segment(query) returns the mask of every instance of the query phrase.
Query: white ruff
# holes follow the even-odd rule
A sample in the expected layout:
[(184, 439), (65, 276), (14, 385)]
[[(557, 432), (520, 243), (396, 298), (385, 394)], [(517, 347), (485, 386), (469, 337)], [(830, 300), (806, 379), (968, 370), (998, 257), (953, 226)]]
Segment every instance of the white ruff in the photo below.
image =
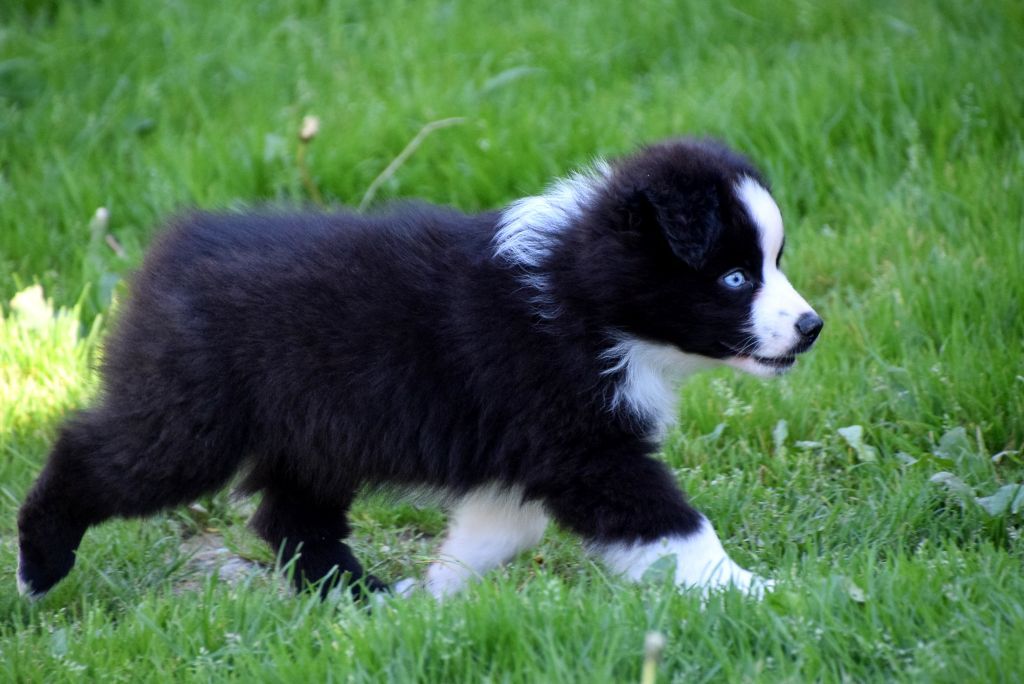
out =
[(625, 410), (641, 421), (654, 423), (656, 435), (660, 437), (675, 422), (678, 399), (678, 386), (687, 377), (701, 370), (714, 366), (716, 362), (709, 358), (684, 352), (670, 345), (654, 343), (627, 336), (617, 336), (618, 341), (601, 355), (612, 364), (603, 373), (607, 375), (621, 373), (621, 377), (616, 384), (609, 408), (613, 410)]
[(682, 588), (700, 588), (706, 593), (712, 590), (733, 586), (747, 593), (758, 596), (773, 586), (772, 582), (758, 577), (739, 566), (729, 558), (710, 522), (705, 519), (699, 530), (687, 536), (674, 536), (647, 543), (593, 545), (590, 550), (601, 557), (611, 570), (633, 581), (640, 581), (648, 569), (661, 558), (674, 555), (676, 560), (674, 583)]
[(589, 171), (576, 173), (567, 178), (555, 181), (541, 195), (522, 198), (512, 203), (502, 214), (494, 240), (494, 255), (509, 262), (529, 268), (539, 268), (550, 255), (558, 235), (580, 217), (587, 206), (594, 201), (603, 183), (611, 175), (611, 168), (605, 161), (597, 160)]
[(575, 174), (555, 182), (541, 195), (523, 198), (513, 203), (502, 213), (493, 242), (494, 256), (522, 269), (519, 279), (533, 293), (530, 299), (539, 315), (548, 319), (556, 318), (561, 310), (551, 294), (550, 276), (543, 268), (556, 246), (560, 235), (578, 220), (588, 206), (593, 203), (603, 183), (611, 174), (611, 166), (598, 159), (589, 171)]
[[(537, 544), (543, 536), (549, 519), (539, 502), (522, 503), (522, 490), (517, 488), (505, 489), (493, 485), (472, 491), (460, 501), (450, 516), (449, 530), (436, 561), (428, 568), (425, 589), (438, 598), (450, 595), (462, 589), (467, 583), (489, 570), (510, 560), (518, 553)], [(398, 588), (399, 593), (407, 593), (411, 587), (407, 582)]]

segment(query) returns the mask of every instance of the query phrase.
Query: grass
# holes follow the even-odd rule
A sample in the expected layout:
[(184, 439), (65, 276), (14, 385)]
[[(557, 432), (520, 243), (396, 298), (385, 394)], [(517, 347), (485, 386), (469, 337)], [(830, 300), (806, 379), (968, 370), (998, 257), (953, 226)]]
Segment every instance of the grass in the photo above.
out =
[[(539, 3), (272, 1), (15, 2), (0, 7), (0, 294), (5, 302), (0, 330), (0, 680), (212, 681), (627, 681), (639, 679), (643, 634), (658, 629), (669, 637), (659, 681), (1003, 681), (1024, 679), (1023, 512), (983, 498), (1024, 479), (1024, 144), (1021, 127), (1024, 6), (1014, 2), (856, 3), (756, 2)], [(23, 604), (14, 591), (15, 513), (66, 410), (85, 404), (96, 385), (91, 370), (120, 280), (139, 260), (159, 222), (184, 207), (312, 201), (296, 160), (298, 127), (304, 114), (319, 115), (322, 129), (305, 154), (310, 176), (327, 203), (354, 203), (425, 123), (454, 116), (465, 122), (433, 133), (377, 192), (377, 198), (415, 196), (472, 210), (500, 205), (589, 160), (678, 132), (719, 135), (751, 154), (770, 173), (787, 222), (786, 270), (828, 321), (820, 347), (790, 376), (769, 384), (719, 371), (689, 383), (664, 455), (740, 563), (780, 579), (780, 589), (759, 604), (728, 593), (706, 603), (660, 585), (625, 586), (586, 559), (575, 540), (555, 529), (537, 550), (442, 606), (418, 598), (366, 612), (341, 600), (324, 603), (288, 594), (275, 574), (259, 570), (232, 584), (197, 572), (182, 540), (212, 533), (239, 555), (268, 563), (274, 559), (244, 529), (244, 506), (223, 495), (151, 520), (112, 522), (88, 533), (73, 574), (40, 604)], [(357, 550), (375, 571), (390, 579), (421, 571), (444, 524), (440, 513), (370, 500), (355, 511)], [(98, 206), (109, 209), (109, 224), (91, 222)]]

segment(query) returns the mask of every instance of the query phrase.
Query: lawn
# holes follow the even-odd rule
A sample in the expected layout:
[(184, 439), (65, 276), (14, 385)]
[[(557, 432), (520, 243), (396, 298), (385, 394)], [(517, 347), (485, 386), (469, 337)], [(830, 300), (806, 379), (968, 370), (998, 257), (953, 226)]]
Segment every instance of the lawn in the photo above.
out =
[[(1024, 493), (1024, 377), (1024, 4), (1017, 2), (633, 2), (251, 1), (7, 0), (0, 16), (0, 681), (639, 681), (645, 632), (661, 631), (667, 639), (658, 681), (1007, 681), (1024, 679)], [(719, 136), (753, 156), (770, 176), (787, 224), (786, 272), (827, 321), (818, 348), (787, 377), (769, 383), (719, 370), (688, 383), (663, 455), (738, 562), (780, 582), (760, 603), (727, 591), (706, 601), (652, 581), (629, 586), (588, 560), (576, 539), (553, 528), (540, 547), (443, 605), (420, 596), (367, 610), (340, 597), (326, 602), (292, 594), (244, 523), (252, 505), (223, 494), (145, 521), (115, 521), (88, 532), (73, 573), (42, 601), (29, 605), (15, 593), (16, 511), (67, 410), (86, 404), (97, 385), (92, 369), (123, 283), (162, 221), (187, 207), (356, 203), (424, 125), (451, 117), (380, 183), (374, 202), (413, 196), (474, 210), (500, 206), (591, 160), (677, 133)], [(354, 511), (356, 550), (377, 575), (393, 580), (422, 571), (445, 525), (441, 512), (369, 498)], [(320, 117), (320, 132), (301, 152), (297, 133), (304, 115)]]

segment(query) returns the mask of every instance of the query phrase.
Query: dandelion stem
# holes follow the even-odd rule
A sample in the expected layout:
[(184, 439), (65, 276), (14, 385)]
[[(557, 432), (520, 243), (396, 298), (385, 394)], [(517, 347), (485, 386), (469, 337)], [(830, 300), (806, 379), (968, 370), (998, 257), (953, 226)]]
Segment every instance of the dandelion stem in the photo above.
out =
[(380, 186), (394, 174), (416, 150), (427, 136), (439, 129), (459, 124), (466, 120), (462, 117), (453, 117), (430, 122), (424, 125), (405, 147), (371, 183), (364, 194), (358, 208), (362, 212), (371, 202)]

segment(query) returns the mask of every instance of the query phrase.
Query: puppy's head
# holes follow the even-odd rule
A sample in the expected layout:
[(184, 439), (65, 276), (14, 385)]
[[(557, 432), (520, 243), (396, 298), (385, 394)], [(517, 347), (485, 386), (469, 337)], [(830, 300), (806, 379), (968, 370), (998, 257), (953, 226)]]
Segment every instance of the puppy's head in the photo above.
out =
[(685, 352), (708, 357), (761, 377), (781, 374), (793, 366), (797, 355), (811, 348), (824, 323), (780, 270), (784, 239), (782, 217), (762, 175), (746, 159), (715, 142), (682, 140), (655, 145), (613, 167), (608, 187), (616, 207), (611, 213), (629, 242), (633, 263), (617, 316), (638, 335), (671, 344)]

